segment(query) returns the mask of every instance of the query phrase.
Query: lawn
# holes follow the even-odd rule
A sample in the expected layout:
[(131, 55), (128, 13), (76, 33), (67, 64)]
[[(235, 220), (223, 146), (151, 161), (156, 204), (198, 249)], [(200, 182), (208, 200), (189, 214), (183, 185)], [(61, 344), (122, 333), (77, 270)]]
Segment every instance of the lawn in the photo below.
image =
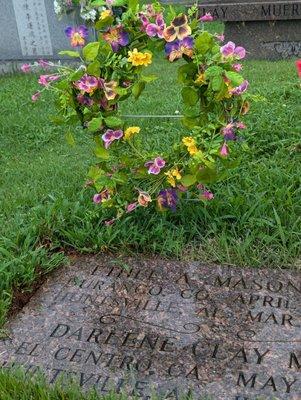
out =
[[(30, 96), (37, 88), (36, 77), (30, 74), (0, 77), (0, 152), (1, 156), (0, 219), (0, 326), (4, 321), (11, 302), (12, 288), (30, 286), (38, 274), (46, 272), (62, 264), (64, 260), (63, 250), (94, 253), (104, 251), (134, 253), (159, 253), (167, 257), (200, 259), (216, 263), (228, 263), (243, 266), (299, 267), (300, 229), (300, 109), (301, 91), (293, 61), (269, 62), (250, 61), (245, 63), (245, 74), (251, 83), (251, 93), (262, 96), (261, 101), (253, 103), (250, 114), (244, 119), (248, 127), (245, 135), (249, 148), (241, 165), (231, 173), (226, 181), (214, 185), (215, 199), (207, 205), (197, 204), (188, 207), (182, 206), (178, 213), (156, 214), (147, 210), (142, 212), (138, 211), (109, 227), (104, 226), (100, 209), (91, 202), (92, 191), (83, 188), (88, 165), (94, 160), (90, 135), (79, 128), (73, 132), (76, 140), (76, 145), (70, 148), (65, 137), (68, 127), (52, 125), (50, 119), (55, 113), (51, 93), (47, 93), (38, 103), (31, 103)], [(136, 102), (129, 101), (121, 111), (125, 114), (173, 114), (181, 109), (181, 100), (175, 74), (177, 66), (158, 59), (150, 69), (160, 77), (148, 86), (143, 96)], [(147, 138), (145, 146), (155, 146), (159, 149), (168, 145), (168, 137), (180, 134), (182, 129), (177, 119), (133, 119), (132, 124), (140, 124)]]

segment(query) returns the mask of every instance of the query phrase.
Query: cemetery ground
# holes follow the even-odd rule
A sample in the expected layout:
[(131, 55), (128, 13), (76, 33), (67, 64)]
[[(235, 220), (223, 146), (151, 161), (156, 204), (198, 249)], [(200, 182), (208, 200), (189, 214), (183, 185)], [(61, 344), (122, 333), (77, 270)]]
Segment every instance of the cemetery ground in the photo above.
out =
[[(93, 144), (88, 133), (78, 128), (71, 128), (75, 144), (66, 133), (71, 129), (65, 126), (54, 126), (48, 118), (56, 113), (52, 104), (51, 93), (47, 93), (38, 103), (30, 103), (30, 96), (37, 88), (36, 77), (30, 74), (0, 77), (1, 180), (0, 199), (0, 327), (6, 320), (9, 310), (15, 310), (27, 301), (30, 290), (38, 286), (46, 273), (68, 262), (68, 255), (75, 257), (80, 253), (155, 254), (174, 259), (187, 259), (240, 266), (286, 268), (300, 269), (300, 153), (300, 85), (293, 61), (268, 62), (248, 61), (245, 65), (245, 75), (251, 83), (251, 91), (258, 96), (258, 102), (254, 102), (250, 113), (245, 119), (248, 128), (245, 134), (249, 148), (237, 169), (233, 170), (226, 181), (215, 183), (211, 188), (215, 195), (213, 202), (181, 206), (177, 213), (152, 213), (147, 210), (138, 210), (110, 227), (106, 227), (100, 209), (91, 202), (93, 192), (83, 187), (89, 163), (93, 156)], [(181, 100), (175, 77), (175, 65), (159, 60), (149, 69), (160, 78), (149, 86), (138, 101), (125, 103), (121, 111), (125, 114), (173, 114), (180, 109)], [(78, 400), (80, 395), (76, 392), (65, 397), (54, 389), (48, 390), (42, 385), (25, 383), (23, 387), (16, 385), (15, 377), (4, 372), (0, 374), (0, 396), (8, 400), (29, 398), (48, 399), (66, 398)], [(131, 119), (132, 125), (139, 125), (146, 138), (145, 146), (160, 148), (168, 145), (167, 135), (180, 135), (183, 129), (177, 119), (146, 119)], [(29, 394), (21, 398), (21, 392)]]

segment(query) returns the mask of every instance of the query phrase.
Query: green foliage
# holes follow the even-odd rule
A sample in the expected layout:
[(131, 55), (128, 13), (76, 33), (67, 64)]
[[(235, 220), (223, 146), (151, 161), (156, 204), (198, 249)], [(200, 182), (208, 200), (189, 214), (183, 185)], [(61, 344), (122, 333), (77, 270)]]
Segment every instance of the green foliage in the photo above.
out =
[(90, 42), (92, 43), (88, 43), (83, 49), (83, 56), (86, 61), (94, 61), (96, 58), (98, 54), (100, 47), (100, 42)]

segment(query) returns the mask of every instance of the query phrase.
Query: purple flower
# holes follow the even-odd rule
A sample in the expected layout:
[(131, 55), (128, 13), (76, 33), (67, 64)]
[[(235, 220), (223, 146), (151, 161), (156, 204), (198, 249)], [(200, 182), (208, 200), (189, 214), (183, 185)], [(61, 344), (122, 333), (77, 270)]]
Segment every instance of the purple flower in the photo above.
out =
[(136, 202), (128, 204), (126, 208), (126, 212), (129, 213), (133, 211), (137, 208), (138, 204), (139, 203)]
[(75, 27), (69, 26), (65, 29), (65, 33), (68, 38), (70, 38), (70, 42), (72, 47), (76, 47), (79, 46), (81, 47), (85, 45), (85, 39), (88, 37), (89, 33), (87, 26), (82, 25), (78, 27)]
[(227, 144), (225, 142), (220, 150), (220, 155), (223, 157), (227, 157), (229, 153)]
[(110, 194), (108, 189), (104, 189), (102, 192), (98, 193), (93, 196), (93, 202), (96, 204), (98, 204), (110, 199)]
[(34, 93), (31, 98), (33, 102), (36, 102), (39, 98), (41, 96), (41, 92), (37, 91), (39, 92)]
[(160, 157), (158, 157), (153, 160), (154, 161), (149, 161), (145, 163), (145, 167), (149, 168), (148, 169), (148, 173), (151, 174), (158, 175), (163, 167), (164, 167), (166, 163), (165, 160)]
[(222, 34), (216, 34), (215, 36), (220, 42), (224, 42), (225, 38), (226, 37)]
[(178, 201), (178, 197), (177, 192), (175, 189), (169, 188), (160, 191), (158, 196), (157, 199), (157, 203), (160, 210), (165, 209), (171, 209), (174, 213), (176, 210), (177, 203)]
[(248, 89), (249, 83), (247, 80), (244, 80), (242, 83), (242, 84), (235, 88), (231, 90), (230, 91), (231, 94), (236, 95), (240, 95), (244, 93)]
[(124, 31), (122, 26), (120, 25), (118, 26), (109, 28), (108, 31), (103, 34), (103, 39), (109, 43), (110, 44), (113, 51), (116, 52), (118, 51), (120, 47), (122, 47), (126, 46), (129, 42), (129, 34), (125, 31)]
[(49, 67), (50, 64), (49, 61), (43, 60), (44, 59), (40, 59), (38, 60), (38, 64), (41, 68), (45, 68)]
[(145, 25), (145, 21), (142, 21), (145, 31), (148, 36), (153, 37), (158, 36), (159, 38), (163, 38), (163, 32), (166, 26), (165, 27), (165, 23), (162, 14), (158, 14), (156, 18), (155, 23), (149, 23)]
[(229, 140), (236, 140), (235, 129), (235, 127), (233, 123), (230, 123), (223, 128), (222, 129), (222, 133), (226, 141)]
[(111, 129), (108, 129), (102, 136), (104, 143), (106, 149), (110, 146), (113, 141), (121, 139), (123, 135), (123, 131), (121, 130), (117, 130), (115, 131)]
[(214, 18), (213, 17), (211, 14), (212, 13), (207, 12), (209, 13), (204, 13), (206, 14), (202, 16), (199, 20), (202, 22), (209, 22), (213, 21)]
[(39, 78), (38, 83), (44, 86), (47, 86), (50, 82), (58, 80), (60, 77), (60, 75), (41, 75)]
[(210, 191), (206, 190), (202, 193), (201, 197), (205, 200), (213, 200), (214, 198), (214, 194)]
[(78, 94), (77, 96), (77, 100), (80, 104), (88, 107), (93, 105), (94, 102), (93, 101), (91, 98), (82, 94)]
[(233, 69), (237, 72), (240, 72), (241, 71), (243, 67), (242, 64), (237, 63), (232, 65)]
[(82, 78), (75, 82), (74, 85), (75, 87), (83, 92), (92, 94), (99, 86), (99, 82), (98, 78), (95, 77), (90, 75), (85, 74)]
[(230, 57), (235, 57), (239, 59), (243, 59), (244, 58), (246, 54), (246, 50), (242, 47), (238, 46), (237, 48), (234, 42), (229, 41), (228, 43), (223, 46), (222, 46), (220, 50), (222, 55), (227, 58)]
[(184, 54), (190, 57), (193, 55), (193, 47), (194, 43), (193, 39), (190, 35), (189, 37), (187, 37), (182, 40), (176, 40), (172, 42), (166, 43), (165, 48), (165, 52), (170, 62), (171, 61), (172, 62), (177, 59), (181, 58)]
[(31, 65), (29, 64), (23, 64), (21, 67), (22, 72), (27, 73), (29, 73), (31, 70)]

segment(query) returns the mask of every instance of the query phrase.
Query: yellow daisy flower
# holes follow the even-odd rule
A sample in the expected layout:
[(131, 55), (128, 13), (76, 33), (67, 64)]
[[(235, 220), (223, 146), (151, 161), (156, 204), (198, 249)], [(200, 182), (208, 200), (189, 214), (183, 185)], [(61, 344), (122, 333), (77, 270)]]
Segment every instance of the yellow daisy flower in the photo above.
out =
[(124, 135), (124, 140), (130, 140), (134, 135), (139, 133), (141, 129), (139, 128), (141, 127), (134, 126), (133, 127), (129, 127), (125, 130)]
[(111, 16), (111, 10), (107, 9), (109, 10), (105, 10), (101, 12), (100, 16), (100, 20), (104, 20), (110, 16)]
[(128, 54), (128, 61), (131, 62), (133, 66), (148, 66), (152, 61), (152, 54), (148, 52), (143, 53), (141, 52), (137, 52), (139, 51), (135, 48), (133, 51), (129, 51)]

